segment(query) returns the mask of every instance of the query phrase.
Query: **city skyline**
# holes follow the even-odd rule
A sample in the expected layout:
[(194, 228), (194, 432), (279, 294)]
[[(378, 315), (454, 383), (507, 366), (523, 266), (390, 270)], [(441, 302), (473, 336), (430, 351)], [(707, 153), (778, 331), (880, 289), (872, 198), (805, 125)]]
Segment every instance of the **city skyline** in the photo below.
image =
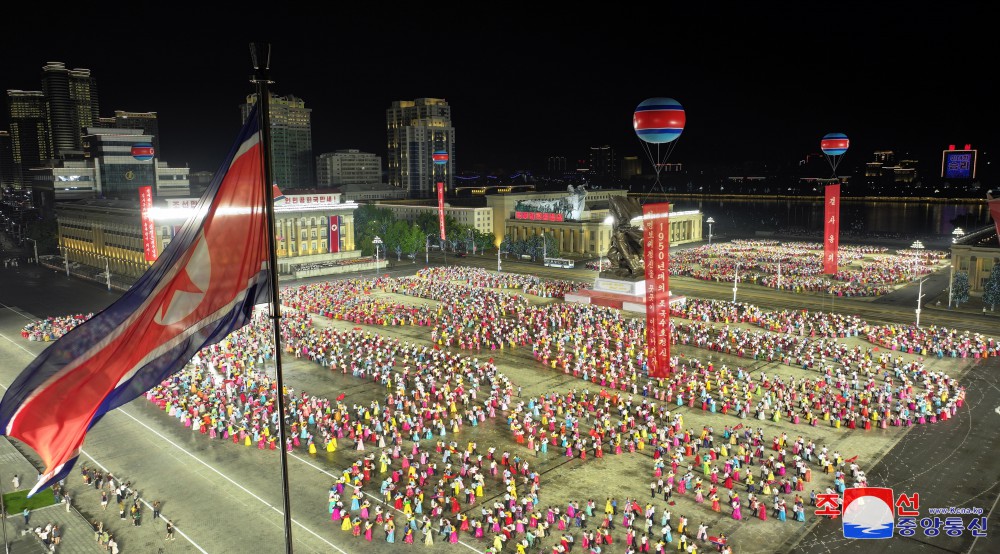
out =
[[(648, 162), (630, 121), (639, 102), (657, 96), (673, 97), (684, 106), (688, 121), (669, 162), (737, 165), (754, 160), (779, 168), (819, 152), (819, 139), (828, 132), (845, 132), (852, 141), (842, 167), (849, 168), (869, 160), (874, 149), (890, 149), (932, 165), (948, 144), (967, 144), (986, 152), (994, 139), (984, 119), (995, 86), (976, 81), (987, 55), (976, 7), (963, 13), (897, 13), (890, 5), (863, 10), (775, 12), (728, 10), (716, 16), (691, 8), (665, 10), (659, 14), (591, 14), (559, 21), (536, 14), (493, 14), (475, 21), (452, 11), (422, 19), (392, 13), (371, 21), (350, 12), (329, 25), (275, 17), (262, 35), (272, 46), (272, 93), (300, 97), (312, 112), (314, 155), (349, 148), (386, 156), (385, 113), (393, 101), (441, 97), (452, 107), (456, 137), (455, 158), (457, 170), (541, 169), (547, 156), (564, 156), (570, 161), (585, 158), (589, 146), (611, 145), (619, 156), (636, 155)], [(239, 32), (213, 33), (200, 31), (137, 49), (98, 34), (83, 43), (76, 33), (18, 29), (11, 37), (16, 50), (0, 62), (4, 90), (38, 90), (41, 67), (51, 60), (90, 70), (98, 83), (101, 117), (122, 110), (159, 114), (162, 158), (174, 165), (189, 165), (193, 171), (215, 171), (226, 152), (227, 137), (240, 126), (240, 105), (252, 91), (248, 42)], [(47, 23), (60, 30), (77, 21), (55, 19)], [(436, 24), (448, 30), (440, 35), (427, 32)]]

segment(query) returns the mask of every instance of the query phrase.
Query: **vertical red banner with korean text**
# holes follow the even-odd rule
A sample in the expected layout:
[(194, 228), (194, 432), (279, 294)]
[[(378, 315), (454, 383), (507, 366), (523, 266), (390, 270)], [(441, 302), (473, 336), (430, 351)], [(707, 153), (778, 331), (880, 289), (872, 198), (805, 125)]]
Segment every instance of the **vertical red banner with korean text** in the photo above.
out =
[(331, 215), (329, 218), (329, 223), (328, 244), (330, 253), (340, 253), (340, 233), (341, 217), (338, 215)]
[(437, 185), (438, 205), (439, 219), (439, 232), (441, 241), (446, 240), (445, 227), (444, 197), (444, 182), (438, 182)]
[(838, 270), (839, 228), (840, 184), (825, 186), (825, 212), (824, 225), (823, 274), (835, 275)]
[(669, 202), (643, 205), (643, 235), (646, 295), (647, 339), (647, 365), (650, 377), (661, 378), (669, 376), (670, 370), (669, 258)]
[(157, 259), (157, 254), (155, 234), (155, 225), (149, 213), (153, 203), (151, 186), (143, 186), (139, 188), (141, 227), (145, 261), (152, 262)]

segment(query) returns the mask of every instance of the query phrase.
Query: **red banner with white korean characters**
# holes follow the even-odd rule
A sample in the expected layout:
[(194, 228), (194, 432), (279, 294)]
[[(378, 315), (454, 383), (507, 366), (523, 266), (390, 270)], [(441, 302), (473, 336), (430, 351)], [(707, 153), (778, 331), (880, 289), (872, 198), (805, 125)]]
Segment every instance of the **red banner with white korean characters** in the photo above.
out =
[(669, 270), (669, 202), (643, 205), (643, 249), (645, 270), (647, 343), (646, 348), (648, 373), (651, 378), (664, 378), (670, 375)]
[(825, 186), (825, 203), (823, 265), (823, 274), (835, 275), (838, 269), (839, 226), (840, 184)]
[(341, 216), (337, 215), (330, 215), (329, 217), (328, 244), (330, 253), (336, 253), (340, 252), (340, 240)]
[(444, 197), (444, 182), (438, 182), (437, 185), (438, 205), (440, 234), (440, 238), (442, 241), (446, 240), (445, 227)]
[(144, 259), (148, 262), (152, 262), (156, 260), (158, 256), (156, 245), (155, 230), (155, 225), (149, 213), (153, 203), (152, 192), (152, 186), (141, 186), (139, 189), (139, 198), (142, 236), (144, 251)]

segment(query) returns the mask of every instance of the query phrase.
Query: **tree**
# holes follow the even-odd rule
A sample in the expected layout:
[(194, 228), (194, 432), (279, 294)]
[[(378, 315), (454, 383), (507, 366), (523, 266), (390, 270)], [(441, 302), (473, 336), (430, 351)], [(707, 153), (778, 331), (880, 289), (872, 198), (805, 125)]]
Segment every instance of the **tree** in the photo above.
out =
[(989, 304), (991, 311), (994, 311), (996, 304), (1000, 303), (1000, 263), (995, 262), (993, 266), (989, 277), (984, 286), (983, 300), (984, 304)]
[(968, 274), (964, 272), (959, 272), (954, 275), (952, 286), (952, 297), (956, 307), (969, 300), (969, 293), (970, 289), (968, 277)]
[(386, 240), (388, 232), (396, 220), (392, 210), (369, 204), (365, 204), (354, 211), (356, 235), (355, 243), (361, 246), (361, 251), (363, 256), (373, 255), (374, 251), (372, 240), (376, 235)]
[(494, 247), (496, 243), (495, 236), (493, 232), (485, 233), (474, 228), (473, 229), (473, 239), (476, 250), (482, 253)]
[(404, 236), (401, 245), (404, 251), (408, 253), (415, 263), (415, 257), (418, 250), (425, 246), (425, 234), (418, 225), (414, 224), (409, 227), (408, 231)]

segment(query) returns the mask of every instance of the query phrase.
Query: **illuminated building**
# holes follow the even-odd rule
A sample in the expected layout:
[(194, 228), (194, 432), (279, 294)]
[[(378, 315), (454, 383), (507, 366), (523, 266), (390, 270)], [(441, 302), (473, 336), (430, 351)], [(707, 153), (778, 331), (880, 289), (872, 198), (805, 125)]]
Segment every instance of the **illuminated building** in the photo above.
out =
[(371, 153), (362, 152), (356, 149), (346, 149), (321, 154), (317, 159), (317, 187), (322, 188), (334, 188), (346, 185), (377, 185), (382, 183), (382, 168), (381, 157)]
[[(96, 199), (61, 203), (56, 207), (59, 247), (70, 264), (79, 264), (74, 273), (104, 282), (96, 275), (109, 267), (115, 287), (126, 288), (147, 270), (152, 262), (145, 259), (146, 243), (152, 241), (151, 249), (158, 255), (170, 242), (188, 218), (195, 213), (198, 198), (173, 198), (157, 200), (150, 212), (155, 231), (153, 237), (143, 237), (139, 202), (137, 196), (134, 200)], [(342, 202), (339, 194), (326, 192), (313, 194), (285, 194), (285, 200), (275, 205), (276, 250), (279, 274), (295, 276), (302, 266), (308, 264), (348, 262), (361, 256), (355, 245), (353, 212), (358, 206), (352, 202)], [(362, 269), (363, 265), (332, 266), (310, 271), (310, 276)]]
[[(628, 191), (616, 189), (587, 190), (584, 207), (578, 220), (556, 220), (541, 212), (518, 212), (516, 205), (521, 200), (557, 200), (567, 197), (567, 192), (548, 192), (516, 193), (486, 196), (487, 206), (493, 210), (493, 230), (498, 243), (508, 236), (513, 240), (524, 240), (532, 236), (544, 234), (552, 237), (556, 240), (561, 252), (566, 254), (600, 256), (607, 252), (610, 245), (612, 227), (606, 221), (609, 214), (608, 199), (613, 196), (628, 196)], [(693, 211), (689, 212), (670, 212), (670, 244), (674, 245), (702, 241), (702, 212)]]
[[(278, 96), (272, 93), (269, 104), (271, 131), (271, 151), (273, 178), (280, 187), (295, 188), (310, 188), (316, 185), (315, 173), (316, 163), (313, 153), (311, 137), (311, 109), (305, 107), (304, 101), (294, 96)], [(257, 99), (256, 93), (247, 96), (246, 103), (241, 106), (244, 123)]]
[(454, 192), (453, 178), (455, 163), (455, 131), (452, 126), (450, 106), (443, 99), (419, 98), (411, 101), (394, 101), (386, 111), (386, 119), (388, 146), (387, 160), (389, 185), (406, 190), (409, 198), (430, 198), (436, 194), (435, 171), (432, 156), (433, 152), (442, 150), (449, 153), (449, 160), (443, 167), (443, 181), (449, 194)]

